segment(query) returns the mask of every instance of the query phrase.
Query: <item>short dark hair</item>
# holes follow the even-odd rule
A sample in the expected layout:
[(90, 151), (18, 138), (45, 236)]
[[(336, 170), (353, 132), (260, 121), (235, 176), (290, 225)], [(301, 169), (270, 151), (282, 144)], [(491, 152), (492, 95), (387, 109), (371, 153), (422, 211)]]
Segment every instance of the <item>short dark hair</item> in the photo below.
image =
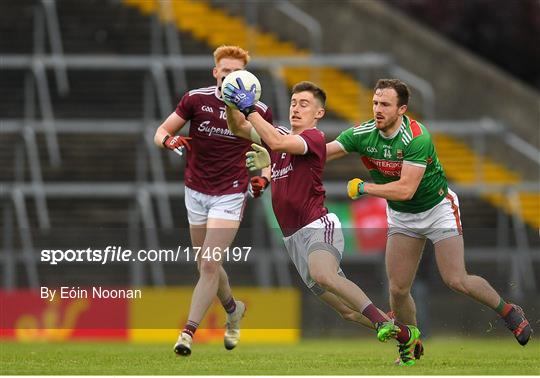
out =
[(395, 90), (397, 94), (398, 100), (398, 106), (407, 105), (409, 101), (410, 95), (410, 91), (408, 87), (405, 83), (398, 79), (379, 79), (376, 84), (374, 90), (391, 88)]
[(325, 107), (326, 99), (326, 94), (324, 90), (312, 82), (307, 81), (303, 81), (294, 85), (292, 89), (293, 94), (306, 91), (311, 92), (315, 98), (319, 100), (323, 107)]

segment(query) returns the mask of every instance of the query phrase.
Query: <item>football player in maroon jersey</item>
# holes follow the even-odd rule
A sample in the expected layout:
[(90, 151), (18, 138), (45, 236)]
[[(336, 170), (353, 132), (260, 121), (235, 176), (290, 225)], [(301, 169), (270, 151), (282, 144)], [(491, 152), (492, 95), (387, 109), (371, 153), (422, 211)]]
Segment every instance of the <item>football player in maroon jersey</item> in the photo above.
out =
[[(228, 277), (222, 265), (223, 256), (218, 258), (210, 252), (215, 250), (224, 251), (233, 242), (242, 218), (247, 192), (255, 197), (259, 196), (268, 184), (270, 176), (269, 171), (263, 171), (262, 175), (250, 179), (244, 161), (244, 155), (250, 148), (250, 143), (229, 131), (226, 121), (226, 106), (221, 97), (220, 87), (224, 77), (231, 72), (244, 69), (250, 58), (248, 52), (237, 46), (221, 46), (214, 51), (215, 66), (213, 70), (213, 76), (216, 80), (216, 85), (192, 90), (184, 94), (176, 109), (158, 128), (154, 140), (158, 146), (177, 151), (185, 147), (187, 154), (184, 178), (185, 182), (185, 200), (190, 228), (190, 234), (193, 246), (201, 248), (197, 261), (200, 275), (194, 290), (188, 320), (174, 347), (175, 354), (187, 356), (191, 354), (191, 343), (198, 326), (217, 294), (227, 314), (227, 320), (224, 341), (226, 349), (232, 349), (237, 345), (240, 335), (240, 321), (245, 311), (244, 303), (234, 299), (229, 283)], [(256, 102), (255, 108), (267, 122), (272, 122), (271, 110), (261, 102)], [(176, 135), (189, 120), (189, 137)]]

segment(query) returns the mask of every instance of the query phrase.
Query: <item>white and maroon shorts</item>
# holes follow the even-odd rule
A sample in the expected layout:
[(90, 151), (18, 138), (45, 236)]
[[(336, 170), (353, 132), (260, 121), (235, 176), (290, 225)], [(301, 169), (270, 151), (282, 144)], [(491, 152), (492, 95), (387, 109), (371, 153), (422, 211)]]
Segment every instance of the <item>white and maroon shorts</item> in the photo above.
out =
[[(341, 261), (344, 248), (344, 238), (341, 228), (341, 224), (337, 216), (331, 212), (322, 217), (305, 226), (288, 237), (284, 237), (284, 241), (286, 249), (289, 255), (302, 279), (309, 289), (316, 295), (320, 295), (326, 291), (316, 283), (311, 277), (309, 273), (308, 258), (311, 252), (319, 250), (327, 251), (334, 255), (339, 265)], [(337, 274), (344, 275), (340, 267)]]
[(246, 193), (238, 193), (222, 195), (209, 195), (191, 189), (185, 186), (185, 204), (188, 214), (188, 220), (191, 225), (201, 225), (207, 223), (208, 218), (231, 220), (241, 221), (243, 215), (246, 199)]
[(459, 207), (459, 200), (456, 194), (448, 188), (448, 193), (442, 201), (429, 210), (419, 213), (408, 213), (396, 211), (388, 207), (387, 208), (388, 236), (398, 233), (421, 239), (428, 238), (434, 243), (458, 235), (462, 235), (462, 230)]

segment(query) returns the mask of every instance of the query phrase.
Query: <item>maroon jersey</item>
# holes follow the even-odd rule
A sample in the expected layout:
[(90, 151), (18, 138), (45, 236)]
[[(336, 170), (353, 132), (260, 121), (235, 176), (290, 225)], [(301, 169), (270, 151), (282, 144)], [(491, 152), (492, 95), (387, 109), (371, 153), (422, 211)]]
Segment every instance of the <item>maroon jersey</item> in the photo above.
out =
[[(305, 130), (299, 135), (305, 142), (308, 151), (303, 155), (296, 155), (271, 151), (272, 191), (272, 203), (274, 212), (284, 236), (288, 236), (317, 219), (327, 214), (328, 210), (324, 207), (325, 191), (322, 182), (322, 174), (326, 159), (326, 144), (324, 134), (316, 128)], [(290, 134), (289, 130), (278, 125), (277, 130), (283, 134)]]
[[(185, 120), (190, 120), (189, 136), (193, 138), (190, 142), (191, 151), (187, 152), (187, 159), (185, 173), (185, 185), (189, 188), (208, 195), (221, 195), (246, 192), (248, 184), (248, 172), (245, 166), (245, 153), (250, 150), (251, 141), (235, 136), (228, 128), (226, 120), (226, 107), (216, 86), (188, 91), (183, 97), (176, 108), (176, 114)], [(261, 102), (257, 102), (256, 109), (264, 119), (271, 123), (273, 118), (270, 109)]]

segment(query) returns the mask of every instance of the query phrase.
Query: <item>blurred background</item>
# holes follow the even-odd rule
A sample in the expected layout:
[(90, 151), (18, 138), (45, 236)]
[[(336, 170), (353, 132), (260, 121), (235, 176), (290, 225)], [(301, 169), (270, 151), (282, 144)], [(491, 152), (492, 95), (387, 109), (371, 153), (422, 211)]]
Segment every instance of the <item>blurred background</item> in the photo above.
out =
[[(23, 339), (30, 334), (15, 330), (42, 327), (72, 329), (61, 334), (41, 333), (43, 339), (100, 338), (171, 341), (170, 336), (134, 334), (133, 328), (177, 328), (185, 318), (197, 272), (193, 262), (138, 264), (45, 264), (38, 261), (41, 249), (98, 248), (114, 245), (126, 248), (173, 248), (190, 245), (183, 195), (183, 160), (173, 153), (156, 148), (152, 140), (156, 127), (172, 112), (182, 95), (190, 89), (214, 85), (212, 51), (222, 44), (240, 45), (252, 54), (249, 69), (259, 77), (263, 89), (262, 100), (272, 108), (276, 123), (288, 124), (289, 88), (298, 81), (309, 79), (324, 87), (328, 95), (328, 114), (320, 126), (329, 141), (353, 124), (371, 118), (371, 89), (380, 77), (395, 77), (406, 81), (413, 91), (409, 114), (423, 122), (434, 136), (435, 145), (453, 190), (460, 196), (468, 271), (485, 276), (506, 299), (522, 304), (533, 325), (540, 323), (540, 152), (540, 43), (540, 2), (536, 0), (507, 1), (499, 0), (272, 1), (118, 0), (3, 0), (0, 5), (0, 252), (3, 337)], [(327, 309), (304, 288), (285, 251), (266, 193), (261, 200), (250, 200), (235, 245), (254, 246), (247, 262), (225, 264), (232, 284), (255, 308), (268, 309), (250, 320), (249, 327), (295, 329), (286, 338), (369, 335)], [(356, 155), (329, 164), (324, 174), (329, 210), (336, 212), (344, 225), (347, 245), (342, 269), (382, 307), (388, 309), (384, 256), (386, 218), (384, 201), (369, 197), (353, 203), (346, 199), (345, 184), (351, 176), (368, 176)], [(438, 275), (431, 246), (427, 244), (414, 289), (420, 325), (426, 334), (491, 335), (511, 337), (493, 312), (447, 289)], [(48, 303), (39, 298), (39, 286), (89, 287), (97, 285), (114, 287), (145, 287), (145, 301), (69, 301)], [(216, 303), (202, 328), (222, 327), (222, 311)], [(221, 339), (220, 333), (197, 333), (201, 340)], [(271, 336), (253, 335), (253, 341), (272, 340)], [(160, 319), (160, 311), (173, 313), (173, 319)], [(109, 328), (98, 333), (89, 328)], [(287, 318), (276, 326), (275, 318)]]

